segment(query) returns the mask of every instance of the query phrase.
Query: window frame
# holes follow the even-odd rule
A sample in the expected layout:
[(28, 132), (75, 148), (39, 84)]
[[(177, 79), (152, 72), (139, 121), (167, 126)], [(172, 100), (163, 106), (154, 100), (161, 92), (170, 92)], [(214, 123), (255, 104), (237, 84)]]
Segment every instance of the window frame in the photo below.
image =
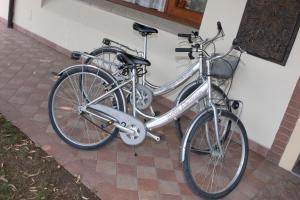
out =
[(198, 29), (200, 28), (201, 22), (203, 17), (203, 13), (199, 13), (194, 11), (188, 10), (181, 8), (176, 7), (177, 0), (167, 0), (166, 5), (165, 12), (161, 12), (154, 9), (148, 8), (135, 4), (121, 0), (105, 0), (107, 1), (127, 7), (133, 9), (162, 18), (185, 25)]

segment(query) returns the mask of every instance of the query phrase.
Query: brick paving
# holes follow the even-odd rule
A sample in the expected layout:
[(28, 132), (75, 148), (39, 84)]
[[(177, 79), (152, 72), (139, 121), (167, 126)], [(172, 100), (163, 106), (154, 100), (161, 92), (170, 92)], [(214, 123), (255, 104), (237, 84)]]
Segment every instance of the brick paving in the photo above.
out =
[[(0, 112), (9, 120), (18, 127), (49, 154), (54, 156), (58, 162), (74, 175), (80, 175), (82, 182), (104, 200), (133, 200), (137, 199), (150, 200), (160, 199), (165, 200), (188, 200), (199, 199), (192, 194), (185, 184), (178, 158), (178, 143), (173, 125), (171, 125), (162, 128), (158, 131), (166, 134), (165, 141), (157, 144), (149, 139), (136, 149), (138, 156), (134, 156), (133, 148), (125, 145), (118, 139), (98, 150), (92, 151), (83, 151), (72, 148), (61, 141), (53, 131), (49, 123), (47, 108), (47, 100), (49, 91), (55, 80), (51, 73), (73, 63), (68, 57), (32, 39), (17, 31), (6, 29), (4, 25), (0, 23)], [(246, 173), (238, 188), (224, 199), (300, 199), (300, 179), (267, 161), (262, 157), (250, 151), (249, 162)]]

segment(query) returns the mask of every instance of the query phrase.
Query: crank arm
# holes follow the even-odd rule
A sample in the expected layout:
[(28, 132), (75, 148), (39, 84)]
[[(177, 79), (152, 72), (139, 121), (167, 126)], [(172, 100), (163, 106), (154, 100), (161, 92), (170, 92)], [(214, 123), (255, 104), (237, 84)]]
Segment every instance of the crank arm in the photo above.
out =
[(160, 140), (160, 137), (153, 134), (149, 132), (147, 132), (147, 136), (153, 139), (157, 142), (161, 141)]
[(123, 132), (125, 132), (129, 134), (133, 134), (134, 136), (135, 132), (136, 131), (127, 128), (123, 126), (117, 122), (116, 121), (113, 125), (115, 126)]

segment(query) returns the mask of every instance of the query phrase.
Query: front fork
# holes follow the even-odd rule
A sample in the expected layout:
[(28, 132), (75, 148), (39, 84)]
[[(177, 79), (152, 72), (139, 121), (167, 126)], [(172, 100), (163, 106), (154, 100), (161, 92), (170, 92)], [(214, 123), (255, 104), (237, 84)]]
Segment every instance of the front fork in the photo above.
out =
[[(221, 145), (221, 138), (219, 133), (220, 133), (219, 127), (218, 124), (218, 112), (216, 106), (213, 104), (211, 104), (211, 106), (213, 110), (214, 120), (213, 118), (214, 122), (215, 132), (217, 143), (217, 147), (218, 145), (219, 152), (222, 158), (224, 157), (224, 153)], [(208, 142), (209, 147), (212, 151), (212, 147), (210, 142)], [(208, 141), (209, 139), (208, 132), (206, 132), (206, 135)]]
[[(214, 122), (215, 132), (217, 143), (217, 147), (218, 145), (219, 152), (222, 158), (224, 157), (224, 153), (221, 144), (221, 140), (219, 132), (218, 119), (218, 113), (217, 108), (213, 102), (212, 99), (212, 87), (211, 70), (211, 64), (209, 60), (206, 61), (207, 65), (207, 67), (208, 79), (207, 77), (208, 83), (208, 92), (209, 104), (212, 108), (213, 109), (213, 113), (214, 119), (213, 117)], [(210, 141), (209, 140), (209, 134), (207, 130), (206, 133), (206, 138), (208, 142), (209, 147), (212, 153), (213, 148)]]

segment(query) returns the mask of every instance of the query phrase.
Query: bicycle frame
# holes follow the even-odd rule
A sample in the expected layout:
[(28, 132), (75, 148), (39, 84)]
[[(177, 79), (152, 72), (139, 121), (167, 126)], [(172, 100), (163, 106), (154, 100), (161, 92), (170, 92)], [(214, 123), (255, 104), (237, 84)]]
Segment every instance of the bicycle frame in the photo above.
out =
[(197, 63), (191, 65), (183, 72), (174, 80), (159, 87), (153, 85), (148, 82), (145, 84), (151, 88), (155, 88), (157, 89), (152, 89), (153, 95), (156, 96), (163, 95), (175, 89), (173, 88), (177, 88), (184, 83), (194, 75), (197, 74), (195, 73), (201, 69), (201, 65), (198, 61)]
[[(153, 119), (146, 123), (145, 127), (149, 130), (150, 130), (161, 127), (167, 124), (183, 114), (184, 112), (198, 102), (198, 100), (204, 98), (209, 90), (209, 86), (210, 82), (211, 81), (207, 80), (189, 96), (177, 106), (167, 112), (159, 117), (153, 117)], [(135, 88), (136, 76), (135, 78), (136, 73), (136, 69), (133, 69), (131, 79), (119, 85), (101, 96), (86, 104), (86, 108), (100, 101), (115, 91), (120, 89), (128, 84), (132, 84), (133, 86), (133, 97), (131, 98), (135, 99), (135, 91), (134, 93)], [(135, 101), (132, 102), (133, 110), (133, 116), (136, 116), (137, 110), (135, 103)]]
[[(184, 71), (176, 77), (176, 79), (160, 86), (155, 85), (149, 82), (146, 77), (145, 74), (142, 76), (142, 80), (140, 84), (148, 86), (148, 88), (152, 90), (154, 96), (159, 96), (170, 92), (174, 90), (174, 88), (177, 88), (183, 84), (193, 76), (195, 75), (197, 71), (201, 72), (198, 74), (201, 74), (202, 67), (202, 58), (200, 58), (201, 62), (197, 62), (192, 64)], [(111, 40), (111, 42), (115, 43), (120, 46), (130, 51), (142, 54), (143, 58), (147, 59), (148, 40), (148, 36), (144, 36), (144, 47), (142, 52), (137, 51), (130, 48), (117, 42)], [(99, 59), (103, 62), (108, 64), (115, 65), (115, 63), (109, 62), (103, 59), (99, 58), (96, 59)], [(113, 48), (117, 50), (123, 51), (125, 50), (121, 48), (116, 46), (110, 46), (110, 48)], [(146, 72), (146, 68), (147, 67), (143, 66), (143, 72), (145, 72)], [(201, 44), (199, 49), (203, 49), (204, 46)], [(90, 54), (93, 55), (93, 52)], [(202, 52), (200, 51), (200, 53), (204, 53)], [(96, 52), (97, 50), (93, 51)]]
[[(142, 85), (147, 85), (150, 89), (151, 87), (154, 96), (159, 96), (168, 93), (176, 88), (177, 88), (184, 83), (194, 75), (197, 71), (201, 72), (202, 68), (202, 58), (200, 58), (200, 62), (195, 63), (191, 65), (184, 71), (180, 74), (178, 75), (176, 79), (163, 85), (159, 86), (153, 84), (146, 80), (146, 76), (144, 75), (143, 74), (142, 81)], [(148, 38), (146, 35), (144, 38), (144, 45), (143, 58), (147, 59), (148, 39)], [(203, 49), (203, 45), (201, 43), (200, 48), (201, 49)], [(143, 66), (143, 70), (145, 73), (145, 66)]]

